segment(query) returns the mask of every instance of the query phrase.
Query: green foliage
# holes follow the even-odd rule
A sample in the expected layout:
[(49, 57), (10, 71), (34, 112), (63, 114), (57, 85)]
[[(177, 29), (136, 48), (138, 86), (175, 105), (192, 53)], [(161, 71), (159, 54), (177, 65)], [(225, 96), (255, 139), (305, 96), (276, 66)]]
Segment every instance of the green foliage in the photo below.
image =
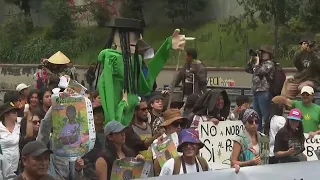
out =
[(100, 3), (96, 0), (86, 0), (87, 5), (88, 4), (84, 10), (88, 11), (93, 15), (93, 19), (97, 22), (98, 27), (105, 27), (106, 23), (110, 18), (110, 14), (109, 9), (105, 7), (103, 3)]
[(2, 33), (2, 46), (7, 46), (5, 47), (11, 48), (16, 46), (20, 44), (24, 39), (27, 34), (24, 18), (18, 16), (14, 16), (9, 18), (3, 23), (1, 27)]
[[(153, 1), (151, 0), (125, 0), (122, 5), (120, 14), (121, 14), (122, 17), (131, 18), (133, 18), (141, 20), (142, 24), (142, 26), (145, 26), (145, 24), (143, 10), (143, 3), (145, 3), (147, 1)], [(156, 0), (152, 0), (154, 1)]]
[(189, 20), (193, 17), (195, 13), (204, 10), (205, 6), (206, 6), (208, 1), (206, 0), (177, 0), (171, 1), (173, 0), (166, 0), (165, 3), (164, 8), (166, 16), (172, 20), (173, 23), (176, 20), (174, 19), (180, 18), (184, 21), (188, 21)]
[(9, 4), (13, 4), (17, 6), (22, 10), (24, 11), (26, 16), (30, 16), (30, 9), (29, 0), (5, 0), (5, 2)]
[(75, 25), (72, 19), (72, 16), (74, 12), (70, 6), (68, 1), (62, 0), (45, 0), (43, 3), (43, 7), (44, 9), (48, 9), (48, 13), (53, 21), (52, 26), (46, 33), (46, 38), (51, 39), (59, 39), (72, 38), (74, 35), (74, 31)]
[(0, 59), (6, 62), (23, 63), (27, 63), (38, 62), (41, 58), (45, 57), (49, 57), (58, 51), (61, 51), (69, 57), (79, 57), (80, 53), (87, 49), (94, 44), (94, 38), (89, 35), (87, 36), (82, 36), (72, 39), (62, 41), (60, 40), (49, 40), (42, 37), (38, 37), (30, 39), (24, 43), (21, 43), (17, 46), (13, 48), (6, 48), (4, 47), (0, 48)]

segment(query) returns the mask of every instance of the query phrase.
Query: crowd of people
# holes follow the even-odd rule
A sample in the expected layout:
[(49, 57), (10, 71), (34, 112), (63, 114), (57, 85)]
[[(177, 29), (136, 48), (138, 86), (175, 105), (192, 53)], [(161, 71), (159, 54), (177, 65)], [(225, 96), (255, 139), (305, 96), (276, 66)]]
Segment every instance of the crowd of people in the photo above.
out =
[[(125, 112), (126, 124), (118, 120), (107, 120), (112, 115), (107, 113), (105, 103), (108, 98), (115, 99), (120, 97), (110, 97), (107, 93), (107, 87), (95, 91), (92, 80), (96, 77), (91, 76), (90, 90), (84, 94), (91, 102), (93, 110), (94, 129), (96, 137), (94, 146), (89, 152), (73, 161), (69, 161), (56, 155), (52, 146), (51, 136), (52, 128), (52, 95), (57, 93), (55, 88), (59, 87), (61, 93), (66, 87), (61, 87), (62, 81), (67, 75), (72, 78), (73, 72), (61, 74), (61, 69), (66, 70), (70, 65), (70, 60), (60, 52), (48, 60), (44, 61), (37, 74), (37, 83), (35, 88), (22, 83), (18, 85), (14, 91), (7, 92), (4, 97), (4, 103), (0, 107), (0, 163), (0, 179), (37, 180), (63, 179), (88, 180), (110, 180), (114, 162), (119, 159), (130, 157), (151, 163), (149, 177), (193, 173), (207, 171), (214, 171), (208, 160), (200, 156), (200, 150), (206, 146), (199, 139), (198, 125), (203, 122), (211, 122), (216, 126), (222, 121), (241, 121), (245, 127), (242, 133), (234, 137), (232, 151), (230, 159), (230, 168), (234, 168), (235, 173), (239, 173), (241, 167), (261, 165), (261, 160), (259, 143), (262, 137), (268, 136), (270, 145), (269, 164), (306, 161), (307, 157), (303, 154), (305, 138), (304, 133), (308, 133), (308, 139), (320, 134), (320, 107), (313, 103), (315, 91), (318, 84), (314, 79), (319, 79), (318, 60), (313, 56), (312, 45), (313, 41), (307, 40), (301, 40), (301, 51), (296, 53), (294, 61), (298, 71), (295, 76), (282, 79), (283, 72), (278, 63), (276, 63), (272, 47), (267, 45), (260, 48), (252, 56), (245, 71), (252, 74), (252, 82), (253, 102), (247, 95), (241, 95), (236, 98), (236, 107), (232, 108), (227, 90), (206, 89), (207, 72), (203, 63), (197, 59), (197, 51), (193, 49), (186, 49), (186, 64), (178, 73), (171, 85), (171, 89), (182, 82), (183, 98), (176, 100), (172, 99), (172, 94), (166, 90), (154, 91), (146, 96), (139, 96), (137, 105), (133, 109), (132, 118), (129, 112)], [(170, 135), (178, 153), (177, 157), (168, 158), (162, 166), (151, 149), (152, 144)], [(125, 107), (135, 103), (134, 97), (129, 95), (124, 89), (121, 95), (121, 102)], [(295, 100), (297, 94), (301, 94), (301, 100)], [(284, 115), (286, 109), (290, 110), (288, 117)], [(51, 122), (51, 126), (47, 126), (42, 122)], [(149, 75), (142, 74), (140, 78), (144, 78)], [(91, 66), (90, 71), (94, 72)]]

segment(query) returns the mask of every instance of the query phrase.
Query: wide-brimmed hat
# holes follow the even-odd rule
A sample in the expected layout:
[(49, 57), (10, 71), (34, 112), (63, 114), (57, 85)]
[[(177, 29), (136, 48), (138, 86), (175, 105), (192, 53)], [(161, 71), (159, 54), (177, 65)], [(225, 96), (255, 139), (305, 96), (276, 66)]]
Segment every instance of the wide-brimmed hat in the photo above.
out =
[(20, 110), (19, 108), (15, 106), (13, 102), (8, 102), (6, 103), (5, 103), (0, 106), (0, 117), (1, 117), (6, 113), (13, 110), (18, 110), (16, 111)]
[(52, 64), (63, 65), (67, 64), (71, 62), (69, 58), (64, 55), (61, 51), (58, 51), (58, 52), (51, 56), (48, 60), (48, 62), (50, 62)]
[(137, 19), (125, 18), (112, 18), (110, 22), (108, 23), (107, 27), (112, 28), (125, 28), (129, 29), (142, 30), (143, 28), (141, 26), (141, 21)]
[(164, 127), (169, 125), (176, 121), (181, 120), (183, 120), (184, 123), (187, 123), (188, 121), (188, 119), (183, 117), (181, 114), (180, 110), (176, 109), (170, 109), (166, 110), (163, 114), (164, 121), (160, 126)]
[(197, 144), (201, 147), (199, 149), (203, 148), (205, 146), (204, 143), (203, 143), (199, 140), (199, 136), (198, 132), (194, 129), (183, 129), (179, 134), (179, 144), (177, 148), (178, 153), (179, 152), (182, 152), (182, 147), (184, 143), (190, 143)]
[(270, 45), (263, 45), (258, 49), (261, 51), (268, 53), (272, 56), (274, 56), (274, 46)]

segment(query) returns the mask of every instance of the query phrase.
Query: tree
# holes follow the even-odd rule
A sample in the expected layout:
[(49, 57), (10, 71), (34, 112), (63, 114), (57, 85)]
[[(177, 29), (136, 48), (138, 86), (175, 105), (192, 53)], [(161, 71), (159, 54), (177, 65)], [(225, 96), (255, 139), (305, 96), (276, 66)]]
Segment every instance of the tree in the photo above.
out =
[(110, 18), (110, 14), (109, 10), (106, 5), (107, 2), (103, 2), (95, 0), (86, 0), (87, 5), (88, 4), (85, 9), (86, 12), (88, 9), (93, 16), (93, 18), (97, 23), (99, 27), (103, 27), (107, 24), (106, 23)]
[(20, 8), (20, 9), (24, 11), (26, 17), (27, 16), (31, 16), (30, 9), (29, 0), (5, 0), (5, 2), (10, 4), (14, 4)]
[(73, 37), (74, 33), (74, 30), (75, 26), (73, 22), (72, 17), (73, 13), (77, 10), (71, 8), (69, 3), (65, 0), (45, 0), (43, 3), (43, 8), (46, 9), (51, 18), (53, 22), (52, 26), (48, 31), (46, 34), (47, 39), (48, 38), (57, 39), (68, 38)]
[(173, 0), (167, 0), (165, 3), (164, 8), (166, 16), (171, 19), (174, 24), (175, 19), (180, 18), (184, 21), (190, 20), (194, 15), (196, 11), (197, 12), (203, 11), (203, 10), (206, 6), (208, 1), (206, 0), (177, 0), (171, 1)]
[(238, 17), (231, 16), (226, 23), (222, 25), (222, 30), (231, 33), (232, 31), (239, 40), (242, 37), (246, 37), (242, 34), (250, 29), (255, 29), (257, 26), (257, 19), (264, 23), (272, 23), (273, 27), (274, 43), (276, 51), (278, 50), (279, 46), (279, 28), (286, 25), (289, 20), (299, 14), (299, 10), (300, 0), (237, 0), (238, 4), (243, 7), (245, 12)]

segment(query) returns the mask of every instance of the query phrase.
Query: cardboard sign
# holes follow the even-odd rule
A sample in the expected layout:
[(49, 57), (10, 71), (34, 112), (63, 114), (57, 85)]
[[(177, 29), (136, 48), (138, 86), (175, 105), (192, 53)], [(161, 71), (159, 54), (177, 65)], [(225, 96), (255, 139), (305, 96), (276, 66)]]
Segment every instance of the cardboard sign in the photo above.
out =
[(217, 126), (210, 122), (200, 122), (198, 128), (199, 135), (199, 139), (205, 144), (205, 147), (200, 150), (200, 155), (208, 161), (212, 168), (217, 169), (230, 168), (230, 158), (232, 151), (234, 135), (238, 135), (244, 131), (244, 124), (240, 121), (221, 121)]
[(310, 139), (308, 138), (309, 136), (310, 135), (305, 133), (304, 136), (305, 134), (305, 140), (306, 138), (305, 142), (304, 147), (305, 145), (305, 151), (303, 153), (307, 156), (307, 160), (310, 161), (319, 160), (317, 156), (317, 153), (315, 152), (320, 152), (317, 150), (320, 150), (320, 135), (316, 135), (314, 138)]
[(116, 160), (113, 165), (110, 179), (115, 180), (137, 179), (143, 178), (147, 178), (151, 169), (150, 164), (146, 163), (142, 160), (137, 160), (134, 158), (125, 158), (117, 160)]

